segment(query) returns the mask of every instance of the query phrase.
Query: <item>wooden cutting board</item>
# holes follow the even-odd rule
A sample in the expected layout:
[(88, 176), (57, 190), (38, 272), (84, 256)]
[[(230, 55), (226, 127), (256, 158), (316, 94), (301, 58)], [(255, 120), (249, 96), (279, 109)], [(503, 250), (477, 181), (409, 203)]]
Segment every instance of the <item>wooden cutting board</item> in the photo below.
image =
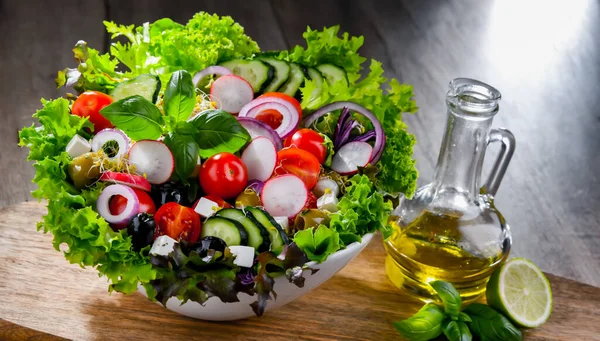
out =
[[(164, 340), (187, 339), (217, 340), (401, 340), (391, 323), (412, 315), (423, 304), (404, 295), (389, 282), (383, 269), (384, 251), (380, 238), (375, 238), (367, 248), (343, 270), (317, 289), (282, 308), (266, 314), (262, 317), (227, 323), (206, 322), (185, 317), (171, 312), (139, 295), (108, 294), (106, 281), (98, 277), (95, 271), (70, 264), (51, 246), (51, 236), (35, 231), (35, 224), (45, 212), (45, 205), (37, 203), (24, 203), (0, 210), (0, 340), (53, 340), (63, 338), (82, 340), (118, 339), (123, 340)], [(525, 332), (525, 340), (600, 340), (600, 289), (548, 274), (554, 295), (554, 311), (548, 323), (538, 329)]]

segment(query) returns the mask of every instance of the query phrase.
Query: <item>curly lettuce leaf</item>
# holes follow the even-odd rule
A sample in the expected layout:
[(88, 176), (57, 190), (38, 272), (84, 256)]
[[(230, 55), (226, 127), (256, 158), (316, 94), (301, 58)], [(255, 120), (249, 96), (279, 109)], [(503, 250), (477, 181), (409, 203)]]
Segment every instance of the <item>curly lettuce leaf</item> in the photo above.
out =
[(73, 49), (75, 60), (80, 64), (75, 68), (69, 68), (59, 71), (55, 81), (58, 88), (63, 87), (71, 87), (79, 93), (90, 90), (100, 91), (108, 94), (120, 81), (119, 76), (116, 69), (119, 62), (108, 54), (102, 54), (97, 50), (88, 47), (85, 41), (79, 40)]
[(260, 51), (256, 42), (246, 35), (242, 26), (237, 23), (229, 16), (221, 16), (201, 12), (194, 15), (185, 26), (173, 22), (169, 19), (162, 19), (150, 24), (151, 37), (150, 42), (150, 53), (154, 56), (161, 58), (161, 64), (171, 71), (182, 69), (192, 72), (197, 71), (209, 66), (217, 64), (222, 61), (238, 58), (249, 57)]
[[(307, 80), (300, 89), (302, 96), (301, 107), (310, 113), (329, 103), (340, 101), (351, 101), (359, 104), (372, 111), (380, 121), (388, 138), (382, 159), (378, 163), (382, 176), (377, 182), (377, 186), (380, 191), (391, 194), (403, 193), (408, 197), (412, 196), (416, 188), (416, 180), (418, 175), (413, 157), (414, 136), (408, 133), (405, 125), (402, 121), (402, 113), (414, 113), (418, 109), (413, 98), (412, 86), (400, 83), (395, 79), (388, 80), (384, 75), (382, 64), (375, 60), (371, 60), (369, 71), (363, 78), (360, 73), (366, 60), (357, 53), (363, 42), (362, 37), (350, 37), (346, 34), (338, 37), (339, 27), (335, 26), (319, 31), (314, 31), (309, 28), (305, 34), (307, 48), (297, 46), (289, 52), (282, 52), (279, 58), (312, 66), (327, 63), (331, 63), (343, 68), (347, 73), (348, 83), (340, 82), (332, 84), (323, 83), (319, 94), (315, 81)], [(337, 114), (329, 114), (315, 124), (320, 131), (331, 136)], [(368, 120), (361, 120), (362, 125), (369, 126)]]
[(316, 230), (313, 228), (302, 230), (297, 232), (294, 237), (294, 241), (301, 250), (305, 252), (309, 260), (318, 262), (322, 262), (326, 260), (328, 256), (340, 249), (339, 233), (332, 229), (330, 229), (324, 225), (319, 225)]
[(38, 230), (54, 234), (53, 245), (56, 250), (66, 247), (64, 255), (69, 262), (83, 266), (95, 266), (100, 274), (106, 276), (111, 284), (109, 289), (127, 293), (135, 292), (138, 282), (147, 282), (155, 278), (156, 272), (146, 258), (138, 253), (131, 251), (131, 238), (126, 235), (125, 231), (116, 232), (111, 229), (108, 223), (94, 211), (95, 201), (105, 185), (98, 183), (81, 191), (77, 189), (68, 181), (67, 168), (72, 158), (64, 151), (71, 138), (86, 124), (88, 120), (70, 115), (68, 100), (62, 98), (51, 101), (42, 100), (43, 108), (37, 111), (35, 115), (43, 126), (23, 128), (19, 133), (21, 146), (27, 146), (30, 150), (28, 160), (34, 160), (35, 176), (33, 180), (37, 185), (37, 189), (32, 193), (35, 198), (48, 200), (48, 212), (37, 226)]
[[(260, 51), (257, 43), (244, 33), (244, 28), (228, 16), (213, 15), (203, 12), (194, 15), (186, 25), (178, 24), (167, 18), (158, 20), (153, 23), (145, 23), (140, 26), (130, 25), (121, 25), (106, 20), (104, 24), (112, 39), (124, 37), (124, 41), (111, 42), (110, 53), (100, 54), (97, 50), (88, 47), (84, 41), (79, 41), (74, 48), (75, 58), (79, 64), (77, 68), (67, 68), (59, 72), (56, 81), (58, 87), (72, 87), (80, 93), (87, 90), (95, 90), (108, 93), (120, 82), (148, 73), (159, 75), (163, 84), (167, 83), (171, 73), (177, 70), (183, 70), (194, 72), (230, 59), (250, 57)], [(119, 71), (122, 66), (126, 67), (126, 71)]]
[(329, 227), (333, 230), (338, 232), (342, 243), (346, 245), (356, 241), (360, 241), (360, 236), (380, 230), (387, 236), (387, 224), (389, 215), (392, 210), (392, 205), (390, 201), (384, 199), (383, 195), (376, 191), (374, 185), (366, 175), (355, 175), (350, 179), (344, 195), (341, 199), (338, 204), (339, 211), (330, 215), (330, 222)]
[(297, 46), (290, 51), (283, 51), (278, 58), (308, 66), (316, 66), (321, 64), (330, 63), (342, 67), (348, 72), (357, 73), (362, 69), (361, 65), (366, 59), (357, 53), (358, 49), (364, 44), (364, 37), (350, 37), (348, 33), (344, 33), (341, 38), (338, 35), (340, 26), (332, 26), (321, 31), (312, 30), (309, 26), (303, 36), (307, 43), (307, 48)]

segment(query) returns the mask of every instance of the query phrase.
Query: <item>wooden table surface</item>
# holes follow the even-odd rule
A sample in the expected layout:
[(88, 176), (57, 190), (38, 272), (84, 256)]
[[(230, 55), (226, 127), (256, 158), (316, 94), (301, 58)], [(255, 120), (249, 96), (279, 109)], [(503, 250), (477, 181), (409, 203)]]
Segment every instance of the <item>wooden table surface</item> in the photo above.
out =
[[(34, 225), (45, 211), (44, 204), (25, 203), (0, 210), (0, 317), (0, 340), (54, 340), (51, 335), (78, 340), (176, 340), (180, 339), (225, 340), (400, 340), (391, 323), (412, 315), (422, 304), (402, 294), (387, 278), (383, 266), (385, 251), (378, 235), (361, 254), (337, 275), (313, 291), (280, 309), (267, 313), (263, 317), (228, 323), (205, 322), (175, 314), (137, 294), (127, 296), (120, 294), (108, 295), (106, 281), (97, 277), (96, 271), (69, 264), (51, 245), (51, 236), (35, 231)], [(553, 275), (548, 275), (554, 295), (553, 313), (548, 323), (539, 329), (526, 332), (525, 340), (600, 340), (600, 289)]]
[(16, 147), (18, 128), (31, 124), (31, 114), (40, 106), (39, 97), (52, 98), (61, 95), (54, 87), (55, 71), (74, 65), (71, 48), (78, 39), (85, 39), (91, 46), (107, 50), (108, 39), (101, 22), (105, 19), (134, 24), (167, 16), (184, 23), (197, 11), (204, 10), (235, 17), (264, 50), (286, 48), (303, 42), (302, 33), (308, 24), (314, 28), (337, 24), (352, 34), (365, 36), (363, 55), (383, 61), (387, 75), (414, 85), (420, 111), (414, 116), (406, 117), (409, 128), (417, 137), (415, 155), (422, 185), (431, 180), (445, 123), (444, 97), (449, 80), (462, 76), (479, 79), (499, 88), (504, 98), (493, 126), (509, 128), (517, 138), (517, 149), (497, 197), (497, 206), (511, 225), (514, 236), (513, 255), (530, 258), (546, 271), (600, 287), (600, 133), (600, 3), (594, 0), (558, 1), (509, 0), (495, 1), (444, 1), (274, 0), (270, 1), (224, 0), (187, 1), (183, 0), (106, 0), (102, 1), (58, 0), (49, 5), (44, 1), (28, 0), (12, 1), (0, 0), (0, 110), (0, 172), (4, 177), (0, 184), (0, 207), (30, 200), (32, 167), (25, 162), (26, 151)]

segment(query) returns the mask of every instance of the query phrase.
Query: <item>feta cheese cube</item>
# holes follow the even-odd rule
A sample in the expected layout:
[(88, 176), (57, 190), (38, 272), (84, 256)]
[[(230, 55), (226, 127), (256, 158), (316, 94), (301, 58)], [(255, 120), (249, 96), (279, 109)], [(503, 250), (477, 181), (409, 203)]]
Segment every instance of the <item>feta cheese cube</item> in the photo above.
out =
[(211, 200), (204, 197), (201, 197), (197, 204), (194, 208), (194, 211), (197, 213), (201, 216), (206, 218), (211, 216), (215, 213), (216, 213), (219, 208), (219, 204)]
[(325, 193), (325, 194), (317, 199), (317, 205), (318, 209), (323, 210), (325, 210), (331, 212), (337, 212), (338, 210), (338, 200), (336, 196), (332, 193)]
[(288, 217), (282, 216), (277, 216), (272, 218), (279, 224), (284, 231), (287, 231), (289, 227), (289, 222)]
[(336, 196), (338, 196), (340, 191), (338, 185), (335, 181), (330, 178), (326, 177), (321, 177), (318, 181), (312, 191), (317, 196), (323, 196), (323, 195), (328, 193), (332, 193)]
[(228, 246), (232, 254), (235, 255), (234, 264), (235, 264), (241, 267), (252, 267), (254, 261), (255, 251), (254, 247), (246, 246)]
[(77, 157), (91, 151), (91, 145), (89, 141), (77, 134), (69, 142), (66, 147), (66, 152), (73, 158)]
[(158, 237), (154, 242), (149, 253), (151, 255), (156, 255), (163, 256), (167, 257), (174, 249), (174, 245), (177, 241), (168, 236), (164, 235)]

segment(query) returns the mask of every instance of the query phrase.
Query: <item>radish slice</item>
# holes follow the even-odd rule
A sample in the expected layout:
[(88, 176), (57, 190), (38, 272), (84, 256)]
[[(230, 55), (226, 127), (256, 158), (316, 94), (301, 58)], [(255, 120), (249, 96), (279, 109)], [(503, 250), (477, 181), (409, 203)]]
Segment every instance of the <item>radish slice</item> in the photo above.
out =
[(129, 148), (129, 139), (125, 133), (117, 129), (108, 128), (102, 130), (95, 135), (91, 143), (92, 151), (96, 152), (102, 149), (107, 142), (114, 141), (118, 144), (118, 149), (116, 155), (108, 158), (111, 160), (117, 159), (126, 153)]
[(282, 150), (283, 146), (280, 136), (267, 124), (254, 118), (248, 117), (237, 117), (237, 119), (242, 126), (247, 130), (251, 137), (253, 139), (260, 136), (263, 136), (269, 139), (274, 145), (277, 150)]
[(240, 77), (235, 75), (225, 75), (213, 82), (210, 92), (212, 101), (216, 102), (216, 106), (217, 108), (233, 114), (240, 112), (240, 110), (254, 98), (254, 92), (252, 86), (247, 81)]
[(113, 182), (119, 184), (126, 185), (130, 187), (137, 188), (148, 192), (151, 191), (151, 185), (148, 180), (141, 176), (132, 174), (123, 173), (108, 171), (101, 174), (99, 181), (109, 182)]
[(288, 174), (275, 177), (265, 183), (261, 195), (261, 200), (266, 211), (273, 216), (281, 216), (292, 217), (296, 215), (303, 209), (308, 198), (308, 191), (303, 181), (295, 175)]
[(197, 87), (200, 82), (206, 77), (210, 75), (214, 75), (221, 76), (233, 74), (230, 70), (225, 67), (221, 66), (210, 66), (198, 72), (194, 75), (192, 80), (195, 87)]
[(293, 104), (286, 100), (272, 96), (267, 96), (265, 97), (260, 97), (252, 101), (242, 108), (238, 116), (243, 117), (250, 117), (254, 118), (264, 111), (269, 110), (277, 110), (282, 116), (282, 121), (279, 127), (275, 128), (275, 132), (283, 139), (292, 134), (298, 125), (301, 115)]
[[(127, 224), (131, 218), (138, 213), (139, 205), (139, 199), (131, 187), (118, 184), (107, 186), (99, 195), (96, 203), (98, 212), (107, 222), (114, 224)], [(112, 197), (117, 195), (121, 195), (127, 199), (127, 204), (124, 210), (120, 214), (114, 215), (110, 212), (109, 204)]]
[(358, 171), (358, 167), (363, 167), (367, 165), (371, 159), (373, 148), (371, 145), (365, 142), (353, 141), (355, 142), (350, 142), (341, 147), (334, 155), (332, 161), (331, 169), (343, 175), (347, 175), (355, 173)]
[(256, 180), (265, 181), (271, 177), (277, 160), (277, 152), (272, 142), (267, 137), (257, 137), (250, 142), (242, 154), (241, 159), (246, 166), (249, 180)]
[(129, 160), (131, 164), (135, 166), (135, 170), (136, 174), (144, 176), (151, 184), (161, 184), (170, 179), (174, 169), (174, 159), (172, 154), (168, 147), (163, 142), (152, 140), (142, 140), (134, 144), (129, 151)]

